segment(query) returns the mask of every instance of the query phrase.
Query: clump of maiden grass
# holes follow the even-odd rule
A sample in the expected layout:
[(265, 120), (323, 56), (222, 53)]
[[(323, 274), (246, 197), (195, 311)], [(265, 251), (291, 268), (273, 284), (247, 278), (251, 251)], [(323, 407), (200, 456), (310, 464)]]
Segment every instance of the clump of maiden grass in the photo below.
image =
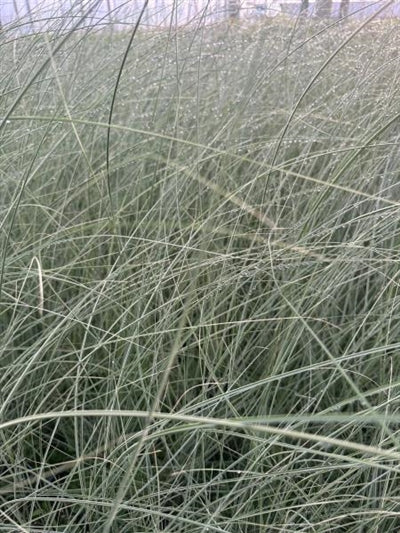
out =
[(1, 34), (0, 219), (1, 234), (0, 365), (0, 531), (65, 532), (143, 532), (398, 531), (400, 423), (399, 308), (400, 191), (399, 186), (399, 35), (393, 22), (334, 21), (329, 25), (308, 21), (269, 20), (252, 25), (195, 26), (152, 31), (141, 28), (113, 31), (103, 24), (89, 26), (84, 12), (52, 33), (16, 34), (18, 28), (4, 27)]

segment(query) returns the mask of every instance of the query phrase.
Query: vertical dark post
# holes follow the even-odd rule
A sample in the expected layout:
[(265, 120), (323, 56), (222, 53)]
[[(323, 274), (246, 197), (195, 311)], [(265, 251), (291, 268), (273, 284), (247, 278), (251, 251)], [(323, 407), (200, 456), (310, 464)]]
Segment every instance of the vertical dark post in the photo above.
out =
[(35, 27), (34, 29), (34, 24), (32, 14), (32, 12), (29, 0), (25, 0), (25, 6), (30, 23), (31, 32), (34, 33)]
[(111, 0), (107, 0), (107, 6), (108, 24), (108, 28), (111, 35), (113, 35), (114, 31), (113, 11), (113, 8), (111, 4)]

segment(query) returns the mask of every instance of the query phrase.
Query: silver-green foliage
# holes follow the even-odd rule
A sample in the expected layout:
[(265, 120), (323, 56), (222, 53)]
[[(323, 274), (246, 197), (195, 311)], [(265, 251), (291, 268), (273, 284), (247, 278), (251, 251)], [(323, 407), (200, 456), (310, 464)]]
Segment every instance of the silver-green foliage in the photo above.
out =
[[(0, 43), (0, 115), (5, 118), (0, 134), (1, 299), (0, 304), (0, 434), (0, 531), (69, 532), (142, 532), (397, 531), (399, 522), (399, 275), (399, 35), (396, 23), (330, 25), (277, 20), (262, 25), (138, 32), (120, 71), (130, 34), (95, 30), (18, 37), (4, 31)], [(113, 92), (116, 96), (111, 123), (109, 113)]]

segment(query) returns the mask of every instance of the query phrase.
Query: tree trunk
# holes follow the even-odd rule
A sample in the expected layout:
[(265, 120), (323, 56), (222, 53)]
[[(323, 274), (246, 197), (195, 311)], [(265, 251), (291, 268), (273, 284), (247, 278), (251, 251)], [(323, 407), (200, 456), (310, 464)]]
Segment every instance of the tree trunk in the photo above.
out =
[(226, 9), (229, 20), (235, 20), (239, 18), (240, 12), (240, 0), (226, 0)]
[(332, 7), (332, 0), (316, 0), (315, 5), (315, 14), (317, 18), (324, 19), (329, 18), (331, 17)]
[(347, 17), (349, 13), (349, 0), (341, 0), (340, 6), (339, 15), (340, 18)]
[(301, 4), (300, 11), (301, 15), (307, 15), (309, 7), (309, 0), (301, 0)]

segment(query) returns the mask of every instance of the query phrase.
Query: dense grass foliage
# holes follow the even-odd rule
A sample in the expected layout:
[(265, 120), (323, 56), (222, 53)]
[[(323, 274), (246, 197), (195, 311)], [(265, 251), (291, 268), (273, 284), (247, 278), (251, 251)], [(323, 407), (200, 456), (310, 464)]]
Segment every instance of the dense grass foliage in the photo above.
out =
[(397, 22), (335, 23), (326, 28), (310, 21), (276, 21), (257, 25), (137, 32), (128, 51), (130, 32), (114, 33), (111, 28), (16, 37), (5, 29), (0, 38), (0, 243), (1, 249), (0, 356), (0, 532), (177, 532), (398, 532), (400, 525), (400, 412), (400, 308), (399, 279), (400, 244), (399, 125), (400, 106), (399, 29)]

